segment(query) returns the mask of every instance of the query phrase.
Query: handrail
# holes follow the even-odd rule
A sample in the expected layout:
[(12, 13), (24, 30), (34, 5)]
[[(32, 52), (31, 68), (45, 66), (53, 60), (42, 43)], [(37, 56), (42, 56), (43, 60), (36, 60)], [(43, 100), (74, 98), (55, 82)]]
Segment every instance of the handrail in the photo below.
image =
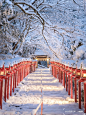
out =
[[(25, 61), (20, 61), (17, 63), (16, 61), (16, 64), (11, 65), (10, 63), (9, 67), (6, 68), (4, 64), (3, 65), (1, 69), (0, 67), (0, 109), (2, 109), (3, 93), (4, 95), (4, 100), (6, 103), (6, 99), (9, 99), (9, 95), (12, 96), (12, 90), (14, 92), (15, 89), (17, 85), (18, 86), (19, 83), (30, 73), (35, 71), (36, 67), (36, 61), (25, 60), (27, 61), (23, 60)], [(5, 82), (4, 84), (2, 83)], [(10, 95), (9, 93), (10, 90)], [(4, 87), (4, 91), (3, 89)]]
[[(55, 78), (59, 79), (59, 82), (63, 84), (64, 88), (66, 87), (66, 91), (68, 91), (68, 95), (72, 94), (71, 95), (71, 98), (73, 98), (73, 83), (72, 78), (74, 80), (75, 86), (74, 84), (75, 92), (75, 102), (77, 102), (77, 88), (78, 90), (77, 86), (77, 82), (78, 80), (78, 85), (79, 89), (78, 93), (79, 101), (79, 109), (81, 109), (81, 82), (85, 83), (84, 84), (84, 91), (85, 93), (86, 91), (86, 68), (82, 68), (82, 64), (81, 63), (81, 67), (77, 68), (77, 64), (75, 68), (75, 66), (73, 67), (72, 65), (74, 64), (70, 65), (69, 66), (69, 62), (68, 64), (64, 64), (59, 62), (51, 61), (51, 64), (52, 74)], [(84, 93), (84, 111), (86, 114), (86, 103), (85, 105), (86, 101), (86, 94)], [(66, 79), (66, 84), (65, 82)]]

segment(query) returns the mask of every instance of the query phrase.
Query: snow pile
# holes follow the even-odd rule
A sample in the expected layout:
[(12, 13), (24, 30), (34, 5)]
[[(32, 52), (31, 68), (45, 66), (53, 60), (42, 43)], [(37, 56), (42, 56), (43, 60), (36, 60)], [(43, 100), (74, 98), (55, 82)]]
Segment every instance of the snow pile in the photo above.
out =
[(74, 67), (76, 63), (76, 61), (72, 60), (71, 60), (61, 60), (61, 63), (67, 65), (65, 66)]
[(81, 69), (86, 69), (86, 59), (84, 60), (82, 60), (77, 63), (77, 67), (80, 69), (83, 68)]
[[(0, 60), (0, 67), (3, 67), (3, 63), (4, 65), (4, 66), (8, 68), (10, 66), (8, 65), (13, 66), (15, 64), (25, 61), (32, 61), (31, 58), (24, 58), (20, 57), (16, 57), (12, 59), (2, 60)], [(35, 59), (34, 61), (36, 61)]]
[(78, 48), (77, 49), (75, 52), (75, 54), (74, 59), (78, 59), (78, 60), (82, 59), (86, 59), (86, 45), (83, 45)]
[[(76, 60), (63, 60), (65, 59), (61, 60), (57, 59), (56, 62), (58, 62), (70, 67), (76, 68), (77, 67), (79, 69), (81, 69), (81, 67), (84, 69), (86, 69), (86, 59), (82, 60), (74, 61)], [(50, 60), (51, 62), (55, 60)]]
[(2, 60), (0, 60), (0, 67), (3, 67), (4, 63), (4, 61)]

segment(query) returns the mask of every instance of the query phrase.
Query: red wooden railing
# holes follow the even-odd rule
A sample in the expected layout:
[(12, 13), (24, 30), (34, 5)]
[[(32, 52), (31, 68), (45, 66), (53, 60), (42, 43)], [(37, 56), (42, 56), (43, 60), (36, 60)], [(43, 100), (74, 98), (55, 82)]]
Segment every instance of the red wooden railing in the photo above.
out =
[(6, 103), (6, 99), (9, 99), (9, 95), (12, 96), (12, 91), (13, 93), (15, 89), (22, 80), (30, 73), (35, 71), (36, 67), (36, 61), (31, 61), (25, 60), (27, 61), (21, 61), (17, 63), (10, 66), (9, 64), (9, 67), (5, 67), (3, 63), (3, 67), (0, 68), (0, 109), (2, 109), (3, 96), (4, 96), (4, 100)]
[[(74, 67), (69, 66), (65, 64), (63, 64), (59, 62), (51, 61), (51, 63), (52, 75), (56, 78), (58, 78), (60, 83), (62, 83), (62, 84), (64, 87), (64, 89), (65, 87), (67, 92), (68, 90), (68, 95), (71, 95), (71, 98), (73, 98), (73, 79), (74, 81), (74, 86), (75, 90), (74, 94), (75, 98), (75, 102), (77, 102), (77, 88), (78, 90), (78, 94), (79, 102), (79, 109), (81, 109), (81, 82), (85, 83), (84, 84), (84, 111), (86, 114), (86, 71), (84, 68), (83, 70), (81, 65), (81, 68), (82, 69), (78, 69), (76, 65), (76, 68)], [(77, 80), (78, 82), (78, 88), (77, 87)]]

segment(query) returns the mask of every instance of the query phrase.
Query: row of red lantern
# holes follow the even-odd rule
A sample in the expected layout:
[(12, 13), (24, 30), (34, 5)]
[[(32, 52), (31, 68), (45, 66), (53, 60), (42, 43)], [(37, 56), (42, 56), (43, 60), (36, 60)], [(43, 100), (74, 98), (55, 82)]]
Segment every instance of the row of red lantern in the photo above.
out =
[[(75, 90), (74, 94), (75, 98), (75, 102), (77, 102), (77, 89), (78, 91), (79, 105), (79, 109), (81, 109), (81, 82), (85, 83), (84, 84), (84, 111), (86, 114), (86, 92), (85, 94), (86, 90), (86, 70), (82, 69), (83, 68), (79, 69), (78, 69), (76, 65), (76, 68), (70, 67), (67, 65), (57, 62), (52, 61), (51, 64), (52, 70), (52, 74), (54, 77), (59, 79), (59, 83), (60, 81), (63, 85), (65, 89), (66, 87), (66, 91), (68, 91), (68, 95), (71, 95), (71, 98), (73, 98), (73, 79), (74, 81), (74, 86)], [(77, 86), (77, 81), (78, 83), (78, 89)]]
[(24, 61), (22, 62), (21, 62), (12, 66), (9, 66), (9, 68), (5, 68), (3, 64), (3, 66), (4, 67), (0, 68), (0, 107), (2, 110), (3, 95), (4, 93), (4, 100), (6, 103), (6, 99), (9, 99), (9, 95), (12, 96), (12, 90), (14, 93), (14, 90), (23, 79), (30, 73), (35, 71), (36, 67), (36, 61), (31, 62), (33, 61)]

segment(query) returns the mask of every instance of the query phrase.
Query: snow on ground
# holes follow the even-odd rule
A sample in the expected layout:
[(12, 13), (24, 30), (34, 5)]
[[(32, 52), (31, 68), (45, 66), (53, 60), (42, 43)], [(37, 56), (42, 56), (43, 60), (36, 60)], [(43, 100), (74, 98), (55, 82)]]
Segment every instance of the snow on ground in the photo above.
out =
[[(15, 90), (14, 94), (13, 95), (6, 103), (4, 101), (3, 104), (3, 108), (0, 112), (0, 115), (30, 115), (31, 111), (34, 109), (36, 109), (39, 104), (41, 100), (41, 90), (42, 88), (43, 96), (43, 115), (84, 115), (83, 109), (79, 109), (78, 107), (78, 103), (74, 103), (74, 99), (71, 99), (70, 97), (62, 85), (62, 84), (59, 83), (58, 80), (51, 75), (50, 70), (49, 68), (42, 68), (40, 67), (36, 70), (37, 71), (30, 74), (24, 79), (23, 80), (18, 86)], [(41, 108), (40, 108), (37, 113), (36, 115), (40, 115), (41, 113)]]

